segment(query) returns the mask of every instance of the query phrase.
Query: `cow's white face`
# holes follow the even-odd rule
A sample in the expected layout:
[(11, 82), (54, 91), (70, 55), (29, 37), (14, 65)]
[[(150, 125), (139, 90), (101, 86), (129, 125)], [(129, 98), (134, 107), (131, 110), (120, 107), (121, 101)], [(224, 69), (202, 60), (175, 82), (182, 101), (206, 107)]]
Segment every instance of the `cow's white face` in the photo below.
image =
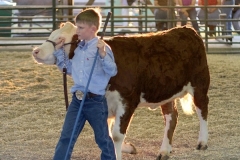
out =
[[(55, 46), (50, 42), (45, 41), (42, 45), (33, 49), (32, 54), (34, 58), (38, 63), (47, 64), (51, 65), (55, 63), (55, 57), (53, 54), (53, 53), (55, 50)], [(60, 37), (65, 37), (65, 43), (67, 43), (71, 42), (73, 35), (76, 34), (76, 26), (69, 22), (66, 22), (63, 27), (52, 32), (48, 39), (49, 40), (53, 42), (57, 42), (55, 41)], [(67, 55), (69, 54), (70, 48), (71, 45), (65, 45), (64, 48)]]

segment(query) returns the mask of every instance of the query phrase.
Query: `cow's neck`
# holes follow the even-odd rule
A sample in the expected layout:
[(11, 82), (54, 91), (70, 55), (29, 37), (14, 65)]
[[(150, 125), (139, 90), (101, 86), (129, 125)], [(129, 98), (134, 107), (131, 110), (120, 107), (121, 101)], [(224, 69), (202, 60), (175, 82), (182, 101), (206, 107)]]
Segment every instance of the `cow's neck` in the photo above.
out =
[(77, 47), (79, 42), (81, 41), (79, 40), (78, 39), (78, 35), (76, 34), (74, 35), (73, 36), (71, 42), (77, 42), (75, 43), (71, 43), (71, 45), (69, 53), (69, 59), (72, 59), (74, 55), (74, 51)]

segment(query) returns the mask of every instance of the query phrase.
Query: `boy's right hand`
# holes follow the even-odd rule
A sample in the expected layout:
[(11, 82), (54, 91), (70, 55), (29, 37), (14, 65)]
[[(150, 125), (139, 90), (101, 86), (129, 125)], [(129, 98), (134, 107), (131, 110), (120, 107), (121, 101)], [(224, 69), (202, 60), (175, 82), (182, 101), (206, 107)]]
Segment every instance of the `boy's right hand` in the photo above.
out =
[(63, 46), (65, 42), (65, 38), (63, 37), (59, 37), (56, 42), (55, 50), (56, 49), (57, 50), (63, 47)]

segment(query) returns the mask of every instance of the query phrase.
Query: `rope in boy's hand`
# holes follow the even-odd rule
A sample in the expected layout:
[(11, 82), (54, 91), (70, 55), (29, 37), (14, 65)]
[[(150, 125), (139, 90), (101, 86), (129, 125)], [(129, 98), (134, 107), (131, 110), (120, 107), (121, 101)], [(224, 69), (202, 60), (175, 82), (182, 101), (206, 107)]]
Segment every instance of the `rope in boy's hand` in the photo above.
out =
[(106, 54), (105, 47), (106, 46), (105, 42), (101, 39), (99, 39), (98, 42), (97, 46), (99, 50), (99, 55), (102, 57), (100, 58), (104, 58)]

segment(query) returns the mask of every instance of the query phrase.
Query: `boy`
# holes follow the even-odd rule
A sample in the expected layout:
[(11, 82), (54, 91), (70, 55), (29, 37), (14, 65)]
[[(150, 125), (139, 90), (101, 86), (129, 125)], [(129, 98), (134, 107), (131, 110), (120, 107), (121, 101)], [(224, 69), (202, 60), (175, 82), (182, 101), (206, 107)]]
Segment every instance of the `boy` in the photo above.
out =
[[(82, 93), (87, 95), (79, 119), (71, 146), (70, 151), (67, 156), (67, 159), (70, 159), (74, 145), (87, 120), (93, 129), (95, 137), (95, 140), (102, 152), (101, 155), (101, 160), (116, 160), (114, 145), (108, 131), (107, 116), (108, 118), (108, 108), (105, 96), (105, 90), (110, 78), (116, 75), (117, 69), (113, 54), (109, 46), (103, 41), (97, 37), (97, 32), (99, 31), (101, 22), (101, 17), (99, 9), (90, 8), (81, 12), (76, 16), (75, 21), (77, 28), (78, 39), (82, 40), (78, 45), (74, 52), (75, 54), (72, 60), (65, 60), (68, 73), (73, 78), (74, 84), (71, 89), (72, 97), (72, 101), (68, 109), (63, 126), (60, 138), (55, 151), (54, 160), (64, 160), (68, 147), (79, 108), (82, 101)], [(60, 37), (56, 47), (56, 51), (54, 53), (57, 59), (57, 65), (61, 70), (64, 65), (63, 50), (61, 49), (64, 43), (65, 38)], [(85, 89), (93, 64), (95, 56), (97, 52), (97, 47), (99, 50), (97, 59), (87, 93), (83, 93)]]

